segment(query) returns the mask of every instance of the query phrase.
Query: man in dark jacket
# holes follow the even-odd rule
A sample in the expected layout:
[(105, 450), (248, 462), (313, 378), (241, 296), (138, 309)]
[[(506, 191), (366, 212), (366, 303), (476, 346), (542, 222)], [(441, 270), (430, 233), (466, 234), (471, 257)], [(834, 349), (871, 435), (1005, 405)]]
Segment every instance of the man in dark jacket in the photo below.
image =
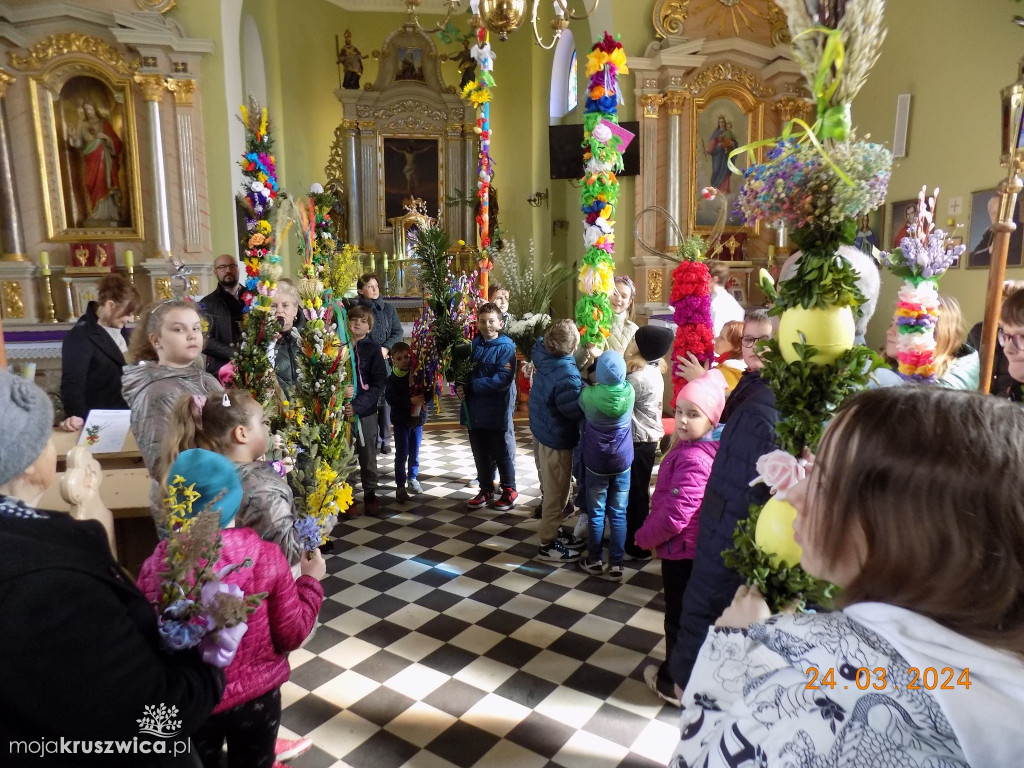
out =
[(221, 254), (215, 259), (214, 268), (218, 283), (217, 289), (201, 299), (201, 305), (209, 323), (204, 351), (207, 357), (206, 370), (215, 376), (218, 370), (232, 359), (241, 337), (241, 325), (244, 305), (244, 289), (239, 280), (239, 267), (236, 258), (229, 254)]
[(563, 319), (553, 324), (533, 346), (532, 357), (535, 371), (530, 392), (529, 411), (530, 425), (537, 457), (543, 496), (539, 533), (541, 541), (538, 559), (556, 562), (573, 562), (579, 559), (584, 542), (571, 535), (559, 537), (559, 526), (571, 490), (573, 450), (578, 442), (583, 412), (579, 403), (582, 381), (573, 357), (580, 335), (573, 320)]

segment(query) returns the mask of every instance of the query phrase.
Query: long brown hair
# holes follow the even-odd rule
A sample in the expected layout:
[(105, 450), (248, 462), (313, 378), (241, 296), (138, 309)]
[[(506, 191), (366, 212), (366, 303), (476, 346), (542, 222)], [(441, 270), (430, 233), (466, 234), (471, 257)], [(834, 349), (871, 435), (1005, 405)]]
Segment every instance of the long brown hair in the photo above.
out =
[(213, 393), (204, 398), (184, 395), (177, 399), (170, 414), (157, 465), (157, 474), (166, 486), (166, 476), (180, 452), (193, 448), (200, 448), (223, 454), (231, 447), (231, 433), (236, 427), (247, 425), (255, 413), (261, 412), (261, 407), (246, 390), (230, 389), (223, 394)]
[(131, 334), (128, 351), (129, 362), (136, 363), (143, 361), (157, 362), (159, 358), (157, 352), (150, 339), (150, 335), (159, 335), (163, 325), (164, 319), (168, 311), (178, 308), (190, 309), (201, 317), (199, 308), (195, 302), (183, 299), (172, 299), (147, 306), (141, 315), (140, 320)]
[(863, 531), (867, 547), (862, 569), (838, 597), (841, 605), (875, 600), (914, 611), (974, 640), (1024, 656), (1024, 411), (1011, 401), (937, 387), (894, 387), (865, 392), (854, 398), (833, 420), (822, 439), (811, 477), (815, 514), (809, 535), (825, 558), (835, 561), (857, 526)]

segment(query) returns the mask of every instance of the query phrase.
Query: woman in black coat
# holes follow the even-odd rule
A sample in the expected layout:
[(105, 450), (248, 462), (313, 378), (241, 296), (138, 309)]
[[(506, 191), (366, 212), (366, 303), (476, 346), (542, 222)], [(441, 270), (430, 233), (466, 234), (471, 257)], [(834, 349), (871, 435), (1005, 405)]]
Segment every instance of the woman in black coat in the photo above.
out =
[(62, 348), (61, 396), (67, 418), (60, 426), (67, 431), (77, 431), (81, 429), (90, 409), (128, 409), (122, 395), (121, 377), (127, 346), (121, 330), (134, 316), (140, 301), (139, 292), (120, 275), (110, 274), (101, 279), (98, 286), (98, 300), (88, 304), (85, 312), (66, 336)]

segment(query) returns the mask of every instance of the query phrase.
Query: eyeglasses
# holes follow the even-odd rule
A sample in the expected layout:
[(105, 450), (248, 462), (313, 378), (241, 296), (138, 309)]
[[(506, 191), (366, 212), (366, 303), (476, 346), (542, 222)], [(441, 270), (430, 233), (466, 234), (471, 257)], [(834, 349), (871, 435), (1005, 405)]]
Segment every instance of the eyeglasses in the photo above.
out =
[(1019, 352), (1024, 351), (1024, 334), (1007, 334), (1001, 326), (997, 331), (997, 340), (1000, 345), (1004, 347), (1011, 346), (1015, 351)]
[(233, 264), (220, 265), (216, 266), (215, 271), (227, 270), (231, 269), (238, 270), (237, 264), (231, 263)]
[(771, 336), (743, 336), (741, 339), (741, 343), (744, 348), (750, 349), (754, 347), (757, 342), (770, 340)]

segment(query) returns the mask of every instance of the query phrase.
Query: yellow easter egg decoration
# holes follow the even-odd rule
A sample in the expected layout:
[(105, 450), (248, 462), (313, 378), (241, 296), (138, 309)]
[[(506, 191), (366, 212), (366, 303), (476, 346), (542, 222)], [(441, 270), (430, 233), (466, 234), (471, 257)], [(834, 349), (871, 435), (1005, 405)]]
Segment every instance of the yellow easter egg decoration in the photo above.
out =
[(805, 337), (805, 343), (815, 347), (818, 351), (811, 359), (812, 364), (821, 365), (831, 364), (842, 354), (853, 347), (856, 333), (852, 308), (844, 307), (810, 308), (794, 307), (788, 309), (782, 314), (779, 325), (779, 341), (780, 351), (784, 360), (791, 364), (799, 359), (793, 345), (801, 342), (800, 333)]
[(773, 565), (777, 567), (784, 565), (791, 567), (800, 563), (802, 552), (801, 548), (794, 538), (793, 522), (796, 516), (796, 510), (789, 502), (772, 497), (763, 507), (757, 521), (755, 532), (755, 542), (762, 551), (770, 554)]

